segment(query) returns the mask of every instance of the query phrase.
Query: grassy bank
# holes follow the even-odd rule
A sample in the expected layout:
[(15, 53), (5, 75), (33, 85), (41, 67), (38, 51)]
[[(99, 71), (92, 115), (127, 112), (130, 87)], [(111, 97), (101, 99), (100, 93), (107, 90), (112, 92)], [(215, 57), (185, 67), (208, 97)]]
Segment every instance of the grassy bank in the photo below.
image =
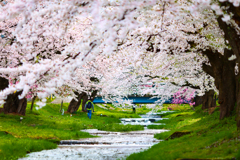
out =
[[(106, 110), (100, 108), (95, 105), (95, 111), (92, 116), (91, 120), (87, 118), (87, 113), (78, 111), (76, 114), (72, 114), (72, 117), (68, 112), (63, 115), (59, 114), (60, 104), (49, 104), (41, 109), (39, 110), (30, 111), (30, 104), (28, 104), (26, 116), (10, 115), (0, 114), (0, 159), (17, 159), (24, 156), (30, 152), (39, 151), (45, 149), (51, 149), (56, 148), (60, 140), (67, 139), (78, 139), (82, 138), (93, 137), (87, 133), (79, 131), (82, 129), (98, 129), (108, 131), (124, 131), (141, 130), (144, 128), (141, 126), (121, 125), (119, 118), (129, 117), (138, 117), (138, 115), (130, 112), (121, 112)], [(68, 104), (64, 104), (63, 108), (66, 112)], [(24, 117), (21, 123), (20, 121), (20, 117)], [(101, 114), (106, 116), (100, 116)]]
[(115, 107), (110, 104), (99, 104), (95, 106), (99, 106), (99, 105), (104, 107), (108, 109), (108, 110), (104, 109), (98, 107), (98, 111), (97, 114), (105, 114), (105, 112), (108, 112), (109, 113), (109, 109), (113, 115), (114, 113), (114, 116), (118, 116), (122, 118), (140, 118), (140, 116), (138, 115), (145, 114), (150, 111), (152, 110), (150, 109), (148, 109), (145, 105), (141, 105), (142, 107), (140, 108), (138, 103), (137, 105), (138, 107), (136, 109), (136, 114), (133, 114), (133, 111), (131, 107), (127, 108), (123, 108)]
[[(206, 158), (213, 159), (235, 159), (240, 160), (240, 134), (236, 126), (235, 116), (229, 117), (219, 121), (219, 108), (216, 108), (213, 114), (209, 115), (209, 113), (201, 110), (201, 106), (195, 108), (196, 112), (189, 108), (180, 107), (175, 113), (163, 115), (164, 118), (170, 118), (166, 120), (159, 121), (159, 123), (166, 123), (166, 125), (156, 126), (149, 126), (149, 128), (161, 128), (170, 130), (170, 131), (155, 135), (155, 138), (161, 139), (165, 140), (143, 152), (134, 154), (128, 157), (128, 160), (143, 159), (145, 160), (150, 159), (168, 160), (183, 159), (202, 159)], [(181, 132), (190, 133), (181, 137), (172, 139), (172, 134), (177, 132)]]

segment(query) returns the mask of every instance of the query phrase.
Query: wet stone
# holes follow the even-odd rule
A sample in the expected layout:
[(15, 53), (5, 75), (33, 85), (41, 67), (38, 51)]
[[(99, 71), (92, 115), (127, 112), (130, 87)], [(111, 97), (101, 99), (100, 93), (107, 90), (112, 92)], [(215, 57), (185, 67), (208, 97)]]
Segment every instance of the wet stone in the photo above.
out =
[(155, 122), (157, 120), (153, 119), (149, 119), (150, 122)]

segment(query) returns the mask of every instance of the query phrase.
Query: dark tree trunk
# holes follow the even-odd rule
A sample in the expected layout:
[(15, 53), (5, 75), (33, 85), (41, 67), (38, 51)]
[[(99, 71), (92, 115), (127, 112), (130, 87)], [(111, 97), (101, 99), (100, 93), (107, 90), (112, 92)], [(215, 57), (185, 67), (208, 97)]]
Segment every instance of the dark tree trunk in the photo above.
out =
[(18, 105), (17, 113), (23, 115), (25, 115), (26, 111), (27, 103), (27, 99), (25, 98), (21, 99), (20, 98)]
[(195, 104), (192, 106), (195, 107), (202, 104), (203, 103), (203, 99), (202, 101), (203, 96), (196, 96), (194, 99)]
[(3, 113), (4, 112), (4, 108), (0, 108), (0, 113)]
[(60, 111), (61, 112), (63, 112), (63, 100), (61, 100)]
[(78, 110), (81, 103), (81, 99), (86, 95), (88, 95), (84, 92), (80, 94), (77, 92), (74, 93), (77, 95), (77, 101), (74, 99), (72, 99), (68, 107), (68, 108), (67, 112), (72, 113), (77, 111)]
[(202, 108), (203, 110), (206, 109), (213, 107), (217, 106), (216, 105), (216, 100), (214, 98), (214, 90), (210, 90), (208, 91), (205, 92), (205, 95), (202, 96)]
[[(81, 103), (82, 101), (82, 111), (86, 112), (88, 110), (85, 110), (85, 105), (88, 100), (88, 95), (84, 92), (80, 94), (77, 92), (74, 93), (77, 95), (77, 101), (74, 99), (72, 99), (70, 103), (67, 111), (70, 113), (72, 113), (78, 110)], [(93, 101), (97, 94), (97, 90), (95, 90), (91, 93), (90, 100)]]
[(0, 77), (0, 90), (3, 90), (8, 87), (9, 82), (8, 81), (8, 80), (2, 77)]
[(205, 51), (204, 53), (209, 59), (211, 66), (204, 64), (203, 65), (203, 70), (213, 77), (214, 77), (215, 81), (216, 88), (219, 90), (219, 94), (220, 114), (220, 119), (222, 119), (231, 115), (232, 111), (234, 110), (234, 106), (236, 101), (236, 89), (235, 76), (235, 72), (234, 68), (236, 63), (227, 59), (234, 53), (230, 50), (225, 49), (224, 54), (224, 55), (219, 54), (221, 53), (216, 52), (214, 53), (210, 50)]
[[(7, 79), (6, 79), (2, 77), (0, 77), (0, 91), (8, 87), (8, 83), (9, 84)], [(4, 108), (0, 108), (0, 113), (4, 112)]]
[(90, 100), (93, 101), (94, 99), (97, 95), (98, 90), (94, 90), (91, 94)]
[(88, 100), (88, 95), (87, 94), (83, 96), (82, 107), (82, 111), (87, 112), (87, 110), (85, 110), (85, 105)]
[(31, 111), (32, 111), (35, 99), (36, 99), (36, 96), (34, 96), (31, 103)]
[[(21, 115), (25, 115), (26, 110), (27, 102), (26, 98), (20, 99), (20, 101), (18, 97), (21, 93), (22, 92), (18, 92), (8, 95), (7, 99), (4, 101), (6, 101), (4, 105), (3, 104), (3, 109), (2, 109), (5, 114), (12, 113), (16, 113)], [(0, 77), (0, 90), (2, 90), (8, 87), (8, 83), (9, 84), (7, 79)]]
[(223, 73), (221, 83), (219, 86), (219, 101), (218, 101), (220, 105), (220, 119), (222, 119), (231, 115), (231, 114), (234, 109), (235, 104), (236, 100), (236, 89), (235, 80), (234, 69), (229, 67), (229, 69), (226, 65), (223, 70)]
[(6, 114), (10, 113), (14, 113), (22, 115), (25, 115), (27, 104), (27, 100), (26, 98), (20, 99), (18, 97), (21, 93), (22, 92), (18, 92), (8, 95), (7, 100), (6, 98), (6, 103), (4, 105), (4, 113)]
[[(216, 20), (218, 20), (219, 26), (224, 32), (225, 39), (228, 40), (230, 46), (234, 54), (237, 58), (235, 61), (236, 64), (238, 64), (238, 69), (240, 69), (240, 38), (235, 29), (230, 25), (229, 25), (222, 21), (221, 16)], [(235, 89), (236, 89), (235, 93), (236, 101), (233, 103), (237, 102), (237, 106), (236, 110), (237, 116), (236, 118), (237, 124), (238, 129), (240, 129), (240, 87), (240, 78), (239, 71), (236, 76), (235, 83)], [(223, 5), (227, 5), (228, 7), (227, 12), (232, 13), (233, 13), (233, 19), (240, 28), (240, 7), (235, 7), (231, 4), (233, 3), (225, 2), (224, 2), (220, 4)], [(228, 95), (232, 97), (235, 95)], [(228, 87), (227, 85), (226, 87)]]
[(238, 130), (240, 130), (240, 77), (239, 75), (236, 79), (237, 91), (237, 93), (236, 97), (237, 95), (236, 99), (237, 97), (237, 101), (236, 106), (237, 104), (236, 111), (236, 118)]

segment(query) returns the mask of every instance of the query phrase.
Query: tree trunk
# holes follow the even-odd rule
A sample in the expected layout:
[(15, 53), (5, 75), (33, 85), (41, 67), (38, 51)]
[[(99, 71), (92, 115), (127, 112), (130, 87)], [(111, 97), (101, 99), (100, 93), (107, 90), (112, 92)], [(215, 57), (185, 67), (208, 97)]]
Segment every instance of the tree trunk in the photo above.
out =
[(231, 115), (231, 114), (234, 109), (235, 104), (236, 100), (236, 88), (235, 81), (234, 70), (233, 69), (229, 67), (229, 68), (225, 66), (223, 70), (223, 73), (221, 83), (219, 87), (219, 99), (218, 103), (220, 104), (220, 119), (222, 119)]
[(18, 105), (17, 113), (23, 115), (25, 115), (26, 111), (27, 103), (27, 99), (25, 98), (21, 99), (20, 98)]
[(214, 90), (210, 90), (208, 91), (205, 92), (205, 95), (202, 96), (202, 108), (203, 110), (206, 109), (213, 107), (217, 106), (216, 105), (216, 100), (214, 98)]
[(80, 94), (77, 92), (74, 93), (77, 95), (77, 101), (74, 99), (72, 99), (68, 107), (68, 108), (67, 112), (72, 113), (77, 111), (78, 110), (81, 103), (81, 99), (86, 95), (88, 95), (84, 92)]
[(237, 100), (236, 114), (236, 118), (238, 130), (240, 130), (240, 77), (239, 75), (236, 79), (236, 85), (237, 91), (236, 91), (237, 93), (236, 98), (237, 98), (236, 102)]
[[(2, 77), (0, 77), (0, 91), (3, 90), (8, 87), (8, 83), (9, 84), (7, 79), (6, 79)], [(0, 113), (4, 112), (4, 108), (0, 108)]]
[(82, 106), (82, 111), (87, 112), (87, 110), (85, 110), (85, 105), (88, 100), (88, 95), (86, 93), (83, 97)]
[(226, 49), (224, 51), (224, 55), (219, 54), (221, 53), (215, 52), (214, 54), (211, 50), (207, 50), (203, 52), (209, 59), (211, 66), (209, 65), (203, 64), (203, 70), (213, 77), (214, 77), (215, 81), (216, 88), (219, 90), (219, 101), (218, 101), (220, 105), (220, 119), (230, 116), (234, 108), (236, 100), (236, 93), (235, 72), (235, 62), (233, 61), (229, 61), (228, 58), (234, 53), (230, 50)]
[(91, 94), (90, 100), (93, 101), (94, 99), (97, 95), (98, 90), (94, 90)]
[(60, 112), (63, 112), (63, 100), (62, 98), (60, 108)]
[(0, 90), (3, 90), (8, 87), (9, 82), (8, 81), (8, 80), (2, 77), (0, 77)]
[[(5, 104), (3, 106), (3, 111), (5, 114), (12, 113), (16, 113), (21, 115), (25, 115), (27, 105), (27, 101), (26, 98), (20, 99), (19, 101), (18, 96), (19, 94), (20, 96), (21, 92), (17, 92), (9, 95), (8, 96), (6, 100), (5, 99)], [(7, 88), (9, 83), (7, 79), (0, 77), (0, 90), (2, 90), (6, 88)]]
[(203, 102), (202, 98), (203, 100), (203, 96), (196, 96), (194, 99), (195, 104), (192, 106), (195, 107), (202, 104)]
[[(68, 107), (68, 110), (66, 110), (70, 113), (76, 112), (78, 110), (81, 103), (82, 101), (82, 111), (86, 112), (87, 110), (84, 109), (85, 105), (88, 100), (88, 95), (84, 92), (80, 94), (77, 92), (74, 93), (77, 95), (77, 101), (74, 99), (72, 99)], [(95, 90), (91, 93), (90, 100), (93, 101), (97, 94), (97, 90)]]
[[(236, 29), (226, 23), (222, 21), (221, 16), (217, 18), (219, 26), (224, 32), (224, 36), (227, 41), (228, 39), (229, 45), (230, 45), (234, 55), (237, 57), (235, 61), (235, 64), (238, 64), (238, 71), (240, 68), (240, 38), (237, 32), (236, 33)], [(235, 97), (236, 101), (233, 103), (237, 102), (236, 114), (237, 114), (236, 118), (237, 124), (238, 129), (240, 129), (240, 90), (240, 77), (239, 73), (240, 72), (236, 73), (235, 86)], [(225, 3), (221, 3), (221, 5), (227, 5), (228, 7), (227, 11), (233, 13), (233, 19), (240, 28), (240, 8), (238, 7), (234, 7), (231, 3), (227, 2)], [(232, 96), (233, 98), (233, 94), (228, 96)], [(227, 84), (230, 85), (232, 84)]]
[(18, 92), (8, 95), (6, 102), (4, 105), (4, 112), (5, 114), (12, 113), (16, 113), (21, 115), (25, 115), (27, 104), (27, 100), (26, 98), (20, 99), (18, 97), (21, 93), (22, 92)]
[(36, 99), (36, 96), (34, 96), (31, 103), (31, 111), (32, 111), (35, 99)]

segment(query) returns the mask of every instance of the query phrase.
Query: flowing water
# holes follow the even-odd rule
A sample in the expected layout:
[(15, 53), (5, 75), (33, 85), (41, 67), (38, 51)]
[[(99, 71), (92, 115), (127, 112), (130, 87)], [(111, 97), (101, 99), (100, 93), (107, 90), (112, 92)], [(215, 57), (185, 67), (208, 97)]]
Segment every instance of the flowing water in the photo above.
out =
[[(100, 136), (102, 137), (81, 139), (79, 140), (63, 140), (57, 149), (49, 150), (44, 150), (40, 152), (35, 152), (28, 154), (28, 157), (19, 159), (22, 160), (87, 160), (107, 160), (124, 159), (128, 156), (133, 153), (142, 151), (148, 148), (157, 143), (161, 141), (154, 138), (154, 134), (163, 132), (167, 130), (148, 129), (145, 127), (144, 131), (120, 132), (112, 132), (100, 131), (96, 129), (81, 130), (85, 132), (88, 132), (93, 135)], [(139, 124), (145, 126), (155, 124), (154, 121), (162, 120), (163, 119), (156, 115), (146, 115), (149, 117), (143, 116), (140, 118), (129, 118), (121, 119), (122, 124), (133, 124), (131, 125)]]

